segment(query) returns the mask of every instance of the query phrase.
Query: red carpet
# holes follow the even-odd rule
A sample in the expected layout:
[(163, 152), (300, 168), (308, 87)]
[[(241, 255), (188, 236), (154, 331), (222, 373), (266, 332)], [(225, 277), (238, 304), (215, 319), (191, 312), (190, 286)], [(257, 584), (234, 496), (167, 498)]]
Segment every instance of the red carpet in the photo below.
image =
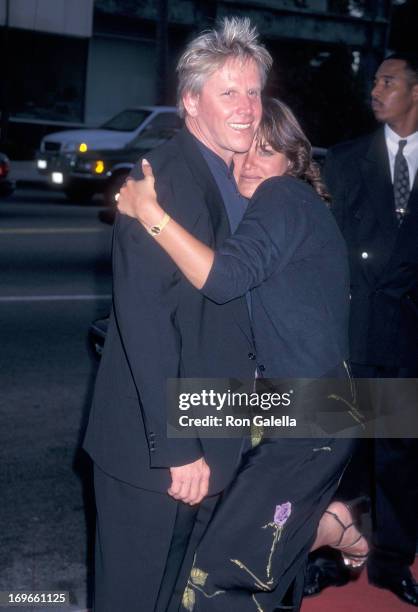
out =
[[(367, 577), (367, 572), (364, 570), (358, 579), (342, 587), (331, 587), (326, 589), (319, 595), (315, 597), (304, 599), (301, 612), (413, 612), (416, 608), (413, 606), (404, 603), (394, 595), (388, 591), (371, 586), (368, 582)], [(413, 570), (414, 576), (418, 577), (418, 558), (414, 562)]]

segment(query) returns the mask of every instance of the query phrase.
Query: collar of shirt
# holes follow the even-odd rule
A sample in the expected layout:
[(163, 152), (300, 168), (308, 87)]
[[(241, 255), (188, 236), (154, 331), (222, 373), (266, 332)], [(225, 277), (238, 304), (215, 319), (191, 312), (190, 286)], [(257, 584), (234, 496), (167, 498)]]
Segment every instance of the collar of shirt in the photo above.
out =
[(387, 149), (388, 151), (392, 182), (394, 177), (394, 168), (395, 158), (398, 151), (400, 140), (408, 140), (403, 150), (403, 153), (408, 165), (410, 184), (410, 189), (412, 190), (418, 167), (418, 130), (407, 137), (401, 137), (397, 134), (385, 123), (384, 131)]
[(234, 233), (240, 222), (244, 214), (248, 204), (248, 200), (239, 193), (233, 172), (233, 163), (228, 167), (225, 161), (195, 137), (195, 139), (207, 163), (221, 194), (229, 221), (230, 225), (231, 233)]
[(210, 149), (194, 136), (196, 142), (210, 167), (215, 167), (220, 170), (223, 174), (229, 178), (231, 177), (233, 170), (233, 163), (232, 159), (229, 168), (226, 163), (220, 156)]

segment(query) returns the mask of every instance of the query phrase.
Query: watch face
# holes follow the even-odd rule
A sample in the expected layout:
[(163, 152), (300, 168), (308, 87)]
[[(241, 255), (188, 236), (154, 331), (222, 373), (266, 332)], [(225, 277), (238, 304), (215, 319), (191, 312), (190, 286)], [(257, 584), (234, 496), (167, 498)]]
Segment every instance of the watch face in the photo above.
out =
[(150, 233), (153, 235), (158, 235), (160, 233), (161, 229), (159, 226), (152, 226), (150, 229)]

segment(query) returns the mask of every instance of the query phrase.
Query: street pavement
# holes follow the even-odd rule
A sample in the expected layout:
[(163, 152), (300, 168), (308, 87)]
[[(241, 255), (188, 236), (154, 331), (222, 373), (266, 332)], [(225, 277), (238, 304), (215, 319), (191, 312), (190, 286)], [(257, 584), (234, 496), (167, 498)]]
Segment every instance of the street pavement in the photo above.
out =
[(99, 206), (79, 206), (69, 203), (63, 195), (43, 189), (38, 184), (37, 189), (18, 189), (12, 197), (0, 201), (0, 489), (0, 591), (70, 591), (69, 606), (27, 607), (19, 606), (18, 610), (87, 610), (91, 602), (92, 547), (94, 527), (94, 511), (89, 458), (80, 450), (80, 442), (88, 413), (97, 365), (88, 343), (88, 329), (91, 321), (107, 314), (110, 308), (111, 282), (110, 259), (111, 228), (98, 220)]

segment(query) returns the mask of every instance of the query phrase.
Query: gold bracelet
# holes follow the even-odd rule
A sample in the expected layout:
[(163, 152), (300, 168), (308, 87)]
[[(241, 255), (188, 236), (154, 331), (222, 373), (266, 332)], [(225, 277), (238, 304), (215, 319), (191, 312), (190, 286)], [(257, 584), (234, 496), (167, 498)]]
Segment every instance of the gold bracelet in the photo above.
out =
[(154, 237), (158, 236), (163, 230), (164, 229), (171, 218), (167, 213), (165, 213), (160, 223), (147, 228), (148, 233), (152, 235)]

